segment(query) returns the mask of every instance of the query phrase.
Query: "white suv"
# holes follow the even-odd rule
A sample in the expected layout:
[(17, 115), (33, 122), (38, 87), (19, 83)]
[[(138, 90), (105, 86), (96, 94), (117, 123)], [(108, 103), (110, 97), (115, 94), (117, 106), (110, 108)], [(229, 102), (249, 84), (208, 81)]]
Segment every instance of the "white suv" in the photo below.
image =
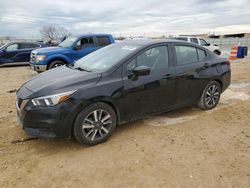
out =
[(180, 37), (175, 37), (175, 39), (180, 40), (186, 41), (189, 42), (195, 43), (199, 45), (203, 46), (211, 51), (212, 51), (218, 55), (222, 54), (221, 53), (221, 52), (218, 46), (217, 45), (213, 45), (207, 42), (205, 39), (197, 37), (187, 36), (178, 36)]

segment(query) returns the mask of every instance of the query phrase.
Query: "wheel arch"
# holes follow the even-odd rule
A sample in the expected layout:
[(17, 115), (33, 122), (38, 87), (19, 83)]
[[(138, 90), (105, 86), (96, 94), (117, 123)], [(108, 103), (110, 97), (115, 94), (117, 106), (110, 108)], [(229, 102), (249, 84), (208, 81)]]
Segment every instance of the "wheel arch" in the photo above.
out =
[(51, 57), (48, 61), (47, 66), (47, 70), (48, 68), (52, 62), (57, 61), (61, 61), (65, 63), (66, 64), (70, 63), (69, 62), (67, 59), (61, 56), (54, 56), (56, 57)]
[(86, 104), (81, 103), (79, 107), (74, 118), (73, 117), (73, 121), (71, 127), (71, 137), (73, 136), (74, 126), (76, 119), (79, 113), (85, 108), (95, 103), (101, 102), (107, 104), (113, 109), (116, 114), (117, 124), (118, 126), (120, 123), (120, 112), (118, 108), (116, 107), (115, 106), (114, 102), (110, 99), (107, 97), (96, 97), (94, 98), (93, 98), (86, 103), (87, 102), (83, 102)]

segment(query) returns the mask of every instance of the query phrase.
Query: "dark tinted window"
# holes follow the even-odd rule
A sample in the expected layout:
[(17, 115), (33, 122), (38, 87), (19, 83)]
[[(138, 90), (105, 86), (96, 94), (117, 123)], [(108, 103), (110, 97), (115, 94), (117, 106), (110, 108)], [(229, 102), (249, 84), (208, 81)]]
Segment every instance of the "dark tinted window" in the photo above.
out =
[(140, 66), (146, 66), (150, 68), (152, 69), (150, 70), (155, 70), (168, 67), (168, 50), (167, 46), (158, 46), (160, 47), (155, 47), (148, 50), (138, 56), (137, 56), (136, 60), (131, 61), (127, 66), (127, 71), (132, 71), (135, 67)]
[(207, 59), (206, 58), (207, 55), (205, 51), (197, 48), (198, 58), (199, 56), (199, 61), (203, 61)]
[(94, 46), (94, 42), (92, 37), (88, 37), (90, 38), (84, 38), (80, 39), (77, 43), (77, 45), (81, 46), (81, 48), (92, 47)]
[(198, 44), (198, 39), (196, 38), (191, 38), (191, 42)]
[(97, 37), (98, 45), (101, 46), (105, 46), (110, 44), (110, 41), (108, 36), (105, 36), (101, 37)]
[(177, 40), (188, 41), (186, 37), (176, 37)]
[(31, 43), (30, 46), (30, 48), (39, 48), (41, 46), (39, 44)]
[(189, 64), (198, 62), (198, 57), (197, 53), (196, 48), (190, 46), (186, 46), (176, 45), (175, 48), (177, 59), (177, 64), (180, 65)]
[(31, 45), (28, 43), (19, 43), (19, 45), (18, 49), (27, 49), (31, 48)]

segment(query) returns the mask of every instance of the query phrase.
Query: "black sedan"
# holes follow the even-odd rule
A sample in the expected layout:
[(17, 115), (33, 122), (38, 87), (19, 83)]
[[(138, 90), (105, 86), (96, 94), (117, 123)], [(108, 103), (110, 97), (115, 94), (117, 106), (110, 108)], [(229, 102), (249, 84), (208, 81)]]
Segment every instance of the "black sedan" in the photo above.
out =
[(219, 101), (220, 95), (230, 84), (231, 73), (229, 61), (198, 45), (180, 41), (172, 40), (139, 40), (137, 41), (129, 41), (112, 44), (88, 55), (77, 61), (74, 65), (59, 67), (38, 75), (27, 82), (18, 90), (16, 103), (18, 119), (21, 126), (27, 133), (35, 137), (64, 138), (71, 138), (73, 135), (81, 144), (94, 145), (106, 141), (114, 131), (117, 125), (145, 117), (149, 115), (160, 113), (190, 105), (196, 104), (204, 110), (208, 110), (214, 108)]

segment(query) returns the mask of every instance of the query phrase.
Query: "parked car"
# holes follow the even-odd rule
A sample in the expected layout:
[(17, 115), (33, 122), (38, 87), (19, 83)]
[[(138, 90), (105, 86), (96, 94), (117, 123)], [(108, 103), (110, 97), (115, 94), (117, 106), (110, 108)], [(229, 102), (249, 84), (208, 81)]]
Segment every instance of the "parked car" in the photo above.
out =
[(71, 36), (67, 38), (61, 43), (56, 47), (51, 47), (40, 49), (39, 49), (32, 51), (31, 56), (30, 64), (32, 69), (38, 72), (42, 72), (52, 68), (67, 64), (72, 64), (77, 60), (96, 50), (108, 45), (112, 43), (114, 43), (114, 39), (112, 35), (106, 34), (87, 34), (89, 35)]
[(21, 126), (27, 133), (35, 137), (64, 138), (69, 138), (73, 136), (82, 144), (94, 145), (103, 142), (108, 139), (115, 129), (117, 125), (121, 124), (155, 114), (195, 104), (205, 110), (213, 109), (219, 101), (221, 93), (230, 85), (231, 74), (229, 61), (198, 45), (176, 40), (131, 40), (125, 42), (115, 43), (94, 52), (78, 60), (75, 64), (56, 68), (43, 73), (36, 76), (24, 84), (17, 92), (17, 100), (16, 104), (18, 119)]
[(219, 46), (215, 44), (211, 44), (209, 43), (204, 39), (199, 37), (185, 36), (181, 36), (179, 37), (175, 37), (175, 39), (185, 41), (190, 42), (203, 46), (208, 49), (215, 53), (215, 54), (220, 55), (221, 53)]
[(34, 49), (45, 47), (46, 45), (42, 43), (34, 42), (10, 42), (0, 47), (0, 66), (9, 65), (14, 65), (29, 64), (31, 51)]

